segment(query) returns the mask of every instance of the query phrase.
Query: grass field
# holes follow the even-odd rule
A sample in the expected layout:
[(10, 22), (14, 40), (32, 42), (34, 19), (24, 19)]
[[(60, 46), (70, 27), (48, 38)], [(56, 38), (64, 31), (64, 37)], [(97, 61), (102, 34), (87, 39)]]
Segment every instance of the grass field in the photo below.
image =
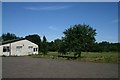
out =
[[(81, 58), (77, 58), (77, 59), (73, 61), (79, 61), (88, 62), (92, 62), (105, 63), (119, 63), (120, 62), (120, 58), (118, 58), (118, 53), (116, 52), (104, 52), (100, 53), (94, 52), (82, 52), (81, 54)], [(48, 55), (41, 55), (43, 54), (36, 55), (32, 55), (33, 58), (47, 58), (61, 60), (67, 60), (67, 58), (58, 57), (58, 53), (56, 52), (49, 52)], [(73, 53), (69, 53), (71, 54), (66, 54), (69, 56), (74, 56)]]

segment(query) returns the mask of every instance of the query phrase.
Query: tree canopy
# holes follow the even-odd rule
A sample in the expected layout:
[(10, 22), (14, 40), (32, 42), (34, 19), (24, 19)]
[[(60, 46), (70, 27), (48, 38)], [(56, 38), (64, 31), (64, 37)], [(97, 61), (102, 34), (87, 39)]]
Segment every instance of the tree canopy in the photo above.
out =
[(11, 33), (3, 33), (0, 39), (0, 41), (6, 41), (15, 39), (19, 39), (21, 37), (17, 37), (15, 34)]
[(77, 24), (79, 25), (75, 25), (67, 29), (63, 32), (65, 36), (63, 37), (63, 41), (64, 41), (67, 47), (66, 46), (67, 50), (67, 51), (72, 52), (70, 51), (77, 53), (74, 55), (78, 54), (80, 56), (82, 50), (92, 47), (92, 46), (95, 42), (96, 30), (89, 26), (90, 25), (85, 25)]

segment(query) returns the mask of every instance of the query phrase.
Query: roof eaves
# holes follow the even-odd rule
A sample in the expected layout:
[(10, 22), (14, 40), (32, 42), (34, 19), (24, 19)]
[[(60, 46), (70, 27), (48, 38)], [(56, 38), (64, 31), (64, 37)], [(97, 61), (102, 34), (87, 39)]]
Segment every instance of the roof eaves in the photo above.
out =
[(19, 38), (21, 39), (16, 39), (5, 41), (2, 42), (2, 45), (14, 42), (26, 39), (24, 38)]

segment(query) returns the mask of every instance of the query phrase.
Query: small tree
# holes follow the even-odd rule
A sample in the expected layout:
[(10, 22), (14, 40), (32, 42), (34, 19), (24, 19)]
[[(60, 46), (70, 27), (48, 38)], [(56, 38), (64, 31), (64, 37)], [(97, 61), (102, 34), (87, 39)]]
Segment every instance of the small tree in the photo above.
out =
[(48, 45), (47, 40), (45, 36), (43, 36), (43, 40), (41, 46), (41, 51), (45, 56), (47, 54), (48, 50)]

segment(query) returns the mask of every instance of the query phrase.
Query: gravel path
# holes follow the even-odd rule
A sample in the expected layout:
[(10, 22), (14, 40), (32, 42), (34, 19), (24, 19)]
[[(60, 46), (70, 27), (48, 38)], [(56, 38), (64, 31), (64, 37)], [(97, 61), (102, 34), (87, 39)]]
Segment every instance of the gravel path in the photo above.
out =
[(118, 76), (118, 65), (116, 64), (97, 63), (85, 62), (69, 61), (60, 60), (46, 59), (37, 58), (25, 57), (3, 57), (2, 59), (3, 65), (2, 63), (3, 69), (2, 77), (5, 78), (117, 78)]

